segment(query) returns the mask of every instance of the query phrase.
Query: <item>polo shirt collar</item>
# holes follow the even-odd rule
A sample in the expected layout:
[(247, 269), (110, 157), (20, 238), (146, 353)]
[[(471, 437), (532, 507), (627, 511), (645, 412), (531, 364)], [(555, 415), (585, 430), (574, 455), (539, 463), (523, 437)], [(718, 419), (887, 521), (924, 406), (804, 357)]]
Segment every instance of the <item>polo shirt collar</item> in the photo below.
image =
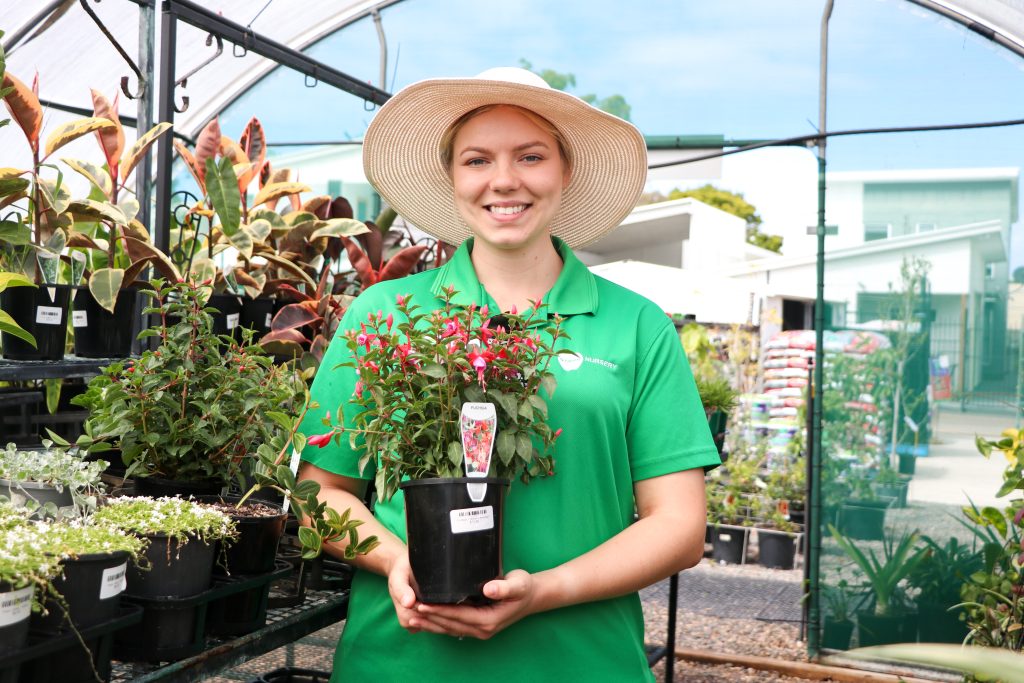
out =
[[(598, 304), (597, 286), (595, 277), (562, 240), (552, 236), (552, 241), (563, 262), (563, 267), (554, 285), (543, 299), (549, 311), (565, 316), (595, 312)], [(473, 238), (469, 238), (461, 244), (448, 262), (439, 268), (431, 290), (436, 296), (441, 297), (443, 290), (451, 285), (456, 291), (451, 302), (459, 306), (493, 304), (493, 300), (479, 281), (471, 260)]]

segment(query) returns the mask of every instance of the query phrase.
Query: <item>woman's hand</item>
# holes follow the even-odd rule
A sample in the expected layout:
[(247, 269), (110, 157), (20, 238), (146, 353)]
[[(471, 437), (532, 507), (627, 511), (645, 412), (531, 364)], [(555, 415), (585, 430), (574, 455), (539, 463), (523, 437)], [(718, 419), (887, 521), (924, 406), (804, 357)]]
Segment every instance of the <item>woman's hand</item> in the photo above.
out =
[(483, 594), (496, 602), (492, 604), (480, 606), (424, 604), (416, 605), (411, 623), (416, 629), (460, 638), (468, 637), (486, 640), (531, 613), (538, 588), (535, 577), (523, 570), (513, 570), (503, 579), (492, 580), (483, 586)]
[(417, 616), (417, 601), (413, 583), (413, 579), (407, 550), (397, 555), (388, 572), (387, 577), (389, 593), (393, 601), (399, 624), (410, 633), (418, 633), (422, 628), (415, 623)]

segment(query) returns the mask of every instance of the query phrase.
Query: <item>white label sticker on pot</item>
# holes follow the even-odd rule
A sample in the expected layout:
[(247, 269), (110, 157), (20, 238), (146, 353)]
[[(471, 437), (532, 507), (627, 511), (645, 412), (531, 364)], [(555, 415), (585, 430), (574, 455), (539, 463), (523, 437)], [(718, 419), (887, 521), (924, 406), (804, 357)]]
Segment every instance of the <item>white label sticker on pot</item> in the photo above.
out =
[(127, 562), (119, 566), (106, 569), (103, 572), (99, 600), (105, 600), (117, 596), (126, 589), (126, 572)]
[(238, 326), (240, 317), (238, 313), (231, 314), (226, 314), (226, 326), (228, 330), (232, 330)]
[(31, 601), (33, 590), (32, 585), (12, 592), (0, 593), (0, 627), (8, 626), (19, 622), (29, 617), (31, 610)]
[(81, 327), (85, 327), (88, 325), (87, 312), (85, 311), (77, 311), (73, 311), (72, 316), (73, 327), (77, 328)]
[(453, 534), (468, 533), (488, 530), (494, 528), (494, 518), (492, 505), (472, 508), (458, 509), (450, 511), (451, 530)]
[(272, 315), (271, 313), (267, 313), (265, 319), (265, 327), (270, 328), (272, 324)]
[(722, 533), (720, 532), (718, 537), (721, 541), (725, 542), (729, 542), (732, 538), (731, 534), (726, 533)]
[(37, 324), (56, 325), (60, 325), (62, 321), (62, 310), (60, 307), (38, 306), (35, 321)]

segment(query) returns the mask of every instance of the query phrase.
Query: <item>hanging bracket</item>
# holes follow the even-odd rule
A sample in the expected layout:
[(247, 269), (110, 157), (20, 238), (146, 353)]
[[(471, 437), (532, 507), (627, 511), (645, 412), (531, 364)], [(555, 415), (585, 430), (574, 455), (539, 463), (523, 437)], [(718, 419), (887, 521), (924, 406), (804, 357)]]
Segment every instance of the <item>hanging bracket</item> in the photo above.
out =
[[(205, 40), (207, 47), (212, 46), (215, 40), (217, 47), (215, 53), (180, 78), (175, 83), (175, 88), (187, 88), (187, 83), (189, 78), (197, 73), (216, 59), (223, 53), (223, 41), (221, 37), (210, 32)], [(182, 95), (180, 107), (176, 102), (173, 107), (177, 113), (183, 113), (189, 108), (189, 97), (186, 95)]]
[[(138, 86), (137, 92), (132, 92), (129, 88), (129, 78), (124, 76), (120, 79), (121, 91), (130, 99), (136, 99), (142, 96), (146, 89), (146, 80), (140, 69), (114, 37), (89, 5), (89, 0), (79, 0), (80, 4), (86, 12), (136, 75)], [(102, 0), (94, 0), (99, 3)]]

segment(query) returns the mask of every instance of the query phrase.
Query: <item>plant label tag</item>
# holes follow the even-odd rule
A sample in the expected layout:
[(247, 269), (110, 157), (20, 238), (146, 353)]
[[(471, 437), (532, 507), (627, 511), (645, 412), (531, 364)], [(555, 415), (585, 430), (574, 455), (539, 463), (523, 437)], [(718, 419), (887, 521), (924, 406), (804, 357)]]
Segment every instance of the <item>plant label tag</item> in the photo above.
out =
[[(450, 511), (450, 518), (451, 530), (452, 534), (470, 533), (494, 529), (494, 515), (492, 505), (473, 508), (456, 509)], [(487, 485), (478, 485), (485, 487)]]
[(74, 328), (86, 327), (88, 325), (87, 312), (83, 310), (84, 311), (76, 311), (78, 310), (72, 312), (72, 320)]
[(732, 540), (732, 535), (727, 533), (721, 533), (720, 531), (719, 535), (719, 539), (724, 542), (728, 542)]
[(0, 628), (15, 624), (28, 618), (31, 612), (31, 602), (34, 586), (30, 586), (10, 592), (0, 593)]
[(270, 328), (272, 325), (272, 315), (271, 313), (267, 313), (265, 317), (265, 327)]
[(35, 321), (37, 324), (52, 325), (60, 325), (62, 322), (62, 310), (60, 307), (44, 306), (38, 306), (37, 309)]
[(229, 331), (232, 330), (238, 326), (240, 317), (238, 313), (231, 314), (226, 314), (226, 327)]
[(127, 587), (126, 574), (127, 562), (119, 566), (106, 569), (103, 571), (102, 576), (99, 599), (103, 600), (111, 598), (121, 594)]
[[(467, 477), (486, 477), (490, 468), (497, 424), (497, 416), (494, 404), (487, 402), (467, 402), (462, 405), (460, 426), (464, 458), (464, 466)], [(467, 492), (472, 502), (482, 502), (486, 494), (487, 484), (467, 484)]]

